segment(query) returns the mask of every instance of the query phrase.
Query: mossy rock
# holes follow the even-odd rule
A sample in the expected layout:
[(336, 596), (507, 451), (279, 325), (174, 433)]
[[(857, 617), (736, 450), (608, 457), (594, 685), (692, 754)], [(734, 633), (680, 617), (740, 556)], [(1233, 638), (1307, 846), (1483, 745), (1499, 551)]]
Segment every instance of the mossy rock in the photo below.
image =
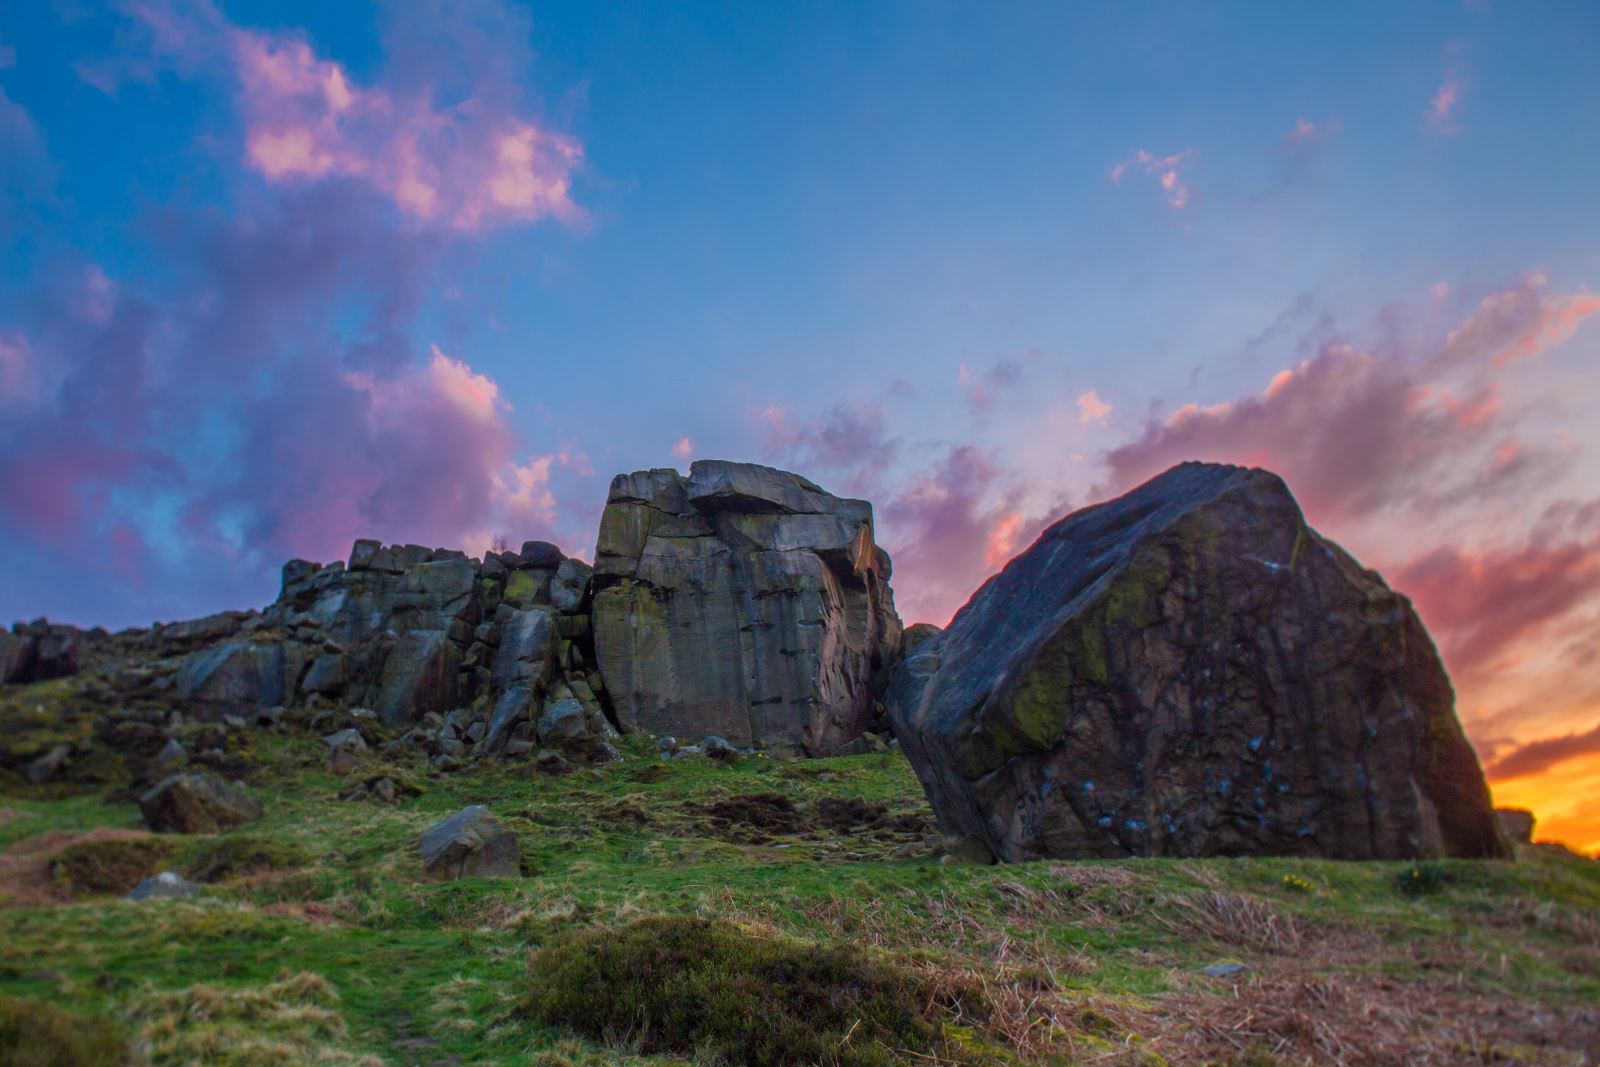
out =
[(47, 1003), (19, 999), (0, 994), (0, 1067), (116, 1067), (131, 1062), (128, 1044), (119, 1027), (105, 1018), (72, 1014)]
[(960, 1041), (951, 1041), (944, 1025), (958, 1003), (965, 1019), (982, 1018), (986, 1010), (979, 990), (942, 988), (936, 996), (919, 972), (850, 945), (824, 945), (755, 932), (726, 921), (664, 916), (638, 920), (619, 927), (567, 932), (536, 952), (529, 962), (530, 986), (520, 1010), (537, 1019), (599, 1040), (616, 1033), (630, 1033), (642, 1052), (700, 1057), (761, 1067), (827, 1063), (847, 1067), (865, 1067), (936, 1058), (947, 1063), (1003, 1062), (1005, 1051), (965, 1033)]
[(170, 866), (180, 847), (175, 840), (153, 837), (99, 839), (80, 841), (65, 848), (52, 862), (52, 873), (55, 879), (75, 896), (121, 895), (130, 891), (146, 878)]

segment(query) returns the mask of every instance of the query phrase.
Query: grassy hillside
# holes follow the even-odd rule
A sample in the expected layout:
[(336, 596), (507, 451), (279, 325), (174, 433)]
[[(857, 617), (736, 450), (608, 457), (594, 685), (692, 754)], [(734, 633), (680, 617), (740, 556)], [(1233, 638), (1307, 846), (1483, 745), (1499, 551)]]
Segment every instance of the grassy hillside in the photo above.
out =
[[(248, 788), (268, 809), (262, 821), (213, 838), (149, 838), (118, 780), (38, 788), (10, 776), (0, 811), (0, 1038), (15, 1019), (54, 1020), (43, 1004), (111, 1021), (145, 1062), (241, 1064), (541, 1064), (778, 1062), (1230, 1064), (1594, 1063), (1600, 1055), (1600, 863), (1530, 848), (1518, 863), (1362, 864), (1282, 860), (1126, 861), (987, 867), (941, 861), (932, 819), (910, 767), (896, 753), (807, 762), (660, 760), (642, 743), (622, 762), (551, 778), (520, 764), (431, 775), (423, 764), (389, 769), (419, 790), (394, 805), (338, 799), (348, 781), (325, 770), (324, 747), (313, 733), (256, 732), (235, 747), (248, 755)], [(422, 828), (468, 804), (488, 804), (521, 838), (524, 878), (424, 883), (416, 844)], [(127, 903), (115, 895), (155, 868), (208, 881), (202, 899)], [(5, 1058), (0, 1063), (110, 1061)]]

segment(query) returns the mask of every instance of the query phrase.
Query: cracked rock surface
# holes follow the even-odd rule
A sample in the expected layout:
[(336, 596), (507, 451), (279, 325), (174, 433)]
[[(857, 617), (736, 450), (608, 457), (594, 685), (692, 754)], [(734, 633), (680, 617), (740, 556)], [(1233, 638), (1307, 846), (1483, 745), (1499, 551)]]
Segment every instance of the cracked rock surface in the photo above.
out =
[(1505, 849), (1480, 766), (1455, 716), (1453, 691), (1433, 643), (1408, 600), (1307, 524), (1283, 481), (1266, 471), (1189, 462), (1115, 500), (1077, 511), (1051, 526), (1032, 547), (984, 585), (944, 632), (920, 644), (899, 667), (885, 700), (896, 731), (946, 832), (978, 838), (1003, 859), (1271, 854), (1361, 858), (1501, 855)]

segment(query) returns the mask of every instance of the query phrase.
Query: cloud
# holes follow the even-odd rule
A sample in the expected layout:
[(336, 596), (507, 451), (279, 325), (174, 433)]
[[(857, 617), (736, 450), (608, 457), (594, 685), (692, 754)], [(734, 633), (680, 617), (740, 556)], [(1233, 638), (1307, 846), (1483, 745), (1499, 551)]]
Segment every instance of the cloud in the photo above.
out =
[(1600, 596), (1600, 541), (1531, 542), (1510, 548), (1473, 552), (1443, 545), (1390, 572), (1391, 585), (1410, 596), (1438, 641), (1452, 672), (1471, 681), (1490, 678), (1512, 667), (1523, 643), (1557, 628), (1568, 632), (1574, 628), (1574, 613)]
[(1468, 89), (1467, 81), (1462, 69), (1463, 41), (1452, 39), (1445, 48), (1445, 71), (1442, 80), (1430, 98), (1422, 114), (1425, 129), (1437, 135), (1452, 136), (1462, 132), (1458, 114)]
[(1487, 776), (1494, 781), (1540, 774), (1563, 762), (1590, 755), (1600, 754), (1600, 722), (1590, 730), (1525, 743), (1492, 761), (1486, 768)]
[(692, 459), (694, 452), (694, 444), (688, 436), (682, 436), (673, 445), (671, 451), (675, 458), (686, 461)]
[(1115, 164), (1108, 174), (1113, 184), (1121, 184), (1123, 178), (1130, 172), (1141, 172), (1156, 179), (1169, 206), (1180, 211), (1189, 204), (1191, 191), (1187, 182), (1181, 175), (1181, 168), (1185, 167), (1193, 157), (1193, 149), (1166, 156), (1157, 156), (1144, 149), (1139, 149), (1126, 160)]
[(1103, 401), (1095, 390), (1090, 390), (1078, 395), (1077, 402), (1079, 410), (1079, 421), (1084, 424), (1095, 423), (1104, 424), (1113, 410), (1112, 405)]
[(458, 9), (445, 16), (411, 5), (394, 13), (436, 44), (431, 58), (362, 84), (295, 35), (234, 27), (206, 3), (172, 4), (126, 4), (128, 62), (95, 69), (108, 87), (169, 72), (225, 86), (241, 120), (239, 167), (225, 172), (227, 209), (183, 202), (150, 208), (139, 224), (147, 260), (138, 272), (113, 278), (91, 263), (42, 277), (12, 301), (12, 320), (0, 322), (0, 537), (20, 564), (17, 580), (0, 587), (0, 616), (67, 612), (78, 622), (122, 625), (190, 615), (269, 598), (284, 558), (340, 559), (357, 536), (480, 549), (493, 531), (521, 538), (558, 535), (562, 478), (593, 475), (577, 443), (531, 449), (511, 424), (511, 407), (496, 380), (473, 365), (469, 340), (428, 345), (440, 291), (471, 262), (480, 230), (547, 216), (574, 220), (562, 181), (579, 162), (530, 118), (507, 80), (524, 60), (520, 47), (499, 58), (490, 39), (452, 74), (443, 59), (457, 53)]
[[(576, 225), (585, 215), (571, 198), (571, 180), (584, 161), (581, 145), (573, 137), (551, 130), (516, 110), (508, 72), (494, 85), (481, 77), (464, 97), (442, 100), (439, 84), (417, 81), (414, 69), (394, 76), (389, 84), (359, 85), (342, 64), (319, 56), (308, 41), (295, 34), (262, 31), (234, 25), (209, 2), (124, 4), (122, 11), (144, 31), (147, 54), (123, 58), (122, 66), (83, 67), (84, 76), (99, 87), (113, 91), (126, 77), (148, 80), (161, 64), (185, 76), (215, 79), (232, 85), (243, 126), (244, 163), (270, 183), (307, 184), (336, 179), (357, 181), (381, 194), (411, 222), (468, 232), (549, 218)], [(434, 52), (450, 52), (453, 20), (435, 24)], [(474, 35), (473, 41), (491, 58), (496, 46)], [(430, 21), (409, 9), (398, 16), (409, 22)]]
[(1432, 132), (1442, 135), (1454, 135), (1461, 132), (1461, 127), (1454, 116), (1464, 97), (1466, 86), (1461, 79), (1451, 78), (1443, 82), (1435, 91), (1423, 113), (1425, 122)]
[[(1022, 383), (1024, 371), (1022, 361), (1010, 358), (1000, 358), (988, 371), (975, 371), (965, 362), (959, 363), (957, 383), (965, 398), (970, 411), (975, 415), (983, 415), (993, 410), (1003, 393), (1013, 389)], [(1029, 360), (1037, 360), (1037, 353), (1030, 353)]]
[(1465, 364), (1489, 360), (1497, 368), (1535, 357), (1570, 338), (1584, 321), (1600, 312), (1600, 295), (1585, 290), (1566, 295), (1545, 293), (1548, 277), (1535, 271), (1514, 287), (1487, 295), (1469, 317), (1449, 333), (1432, 362), (1432, 370), (1450, 369)]
[(897, 459), (901, 441), (887, 433), (885, 409), (881, 403), (839, 404), (819, 418), (796, 423), (786, 408), (773, 403), (762, 410), (760, 419), (765, 426), (764, 454), (772, 460), (786, 463), (803, 471), (812, 469), (834, 472), (843, 479), (841, 491), (868, 495), (880, 486), (885, 472)]
[(951, 445), (932, 465), (906, 481), (880, 509), (879, 538), (894, 558), (897, 604), (904, 619), (936, 622), (942, 626), (991, 573), (1034, 540), (1052, 516), (1029, 517), (1025, 503), (1032, 485), (1005, 472), (994, 454), (974, 444)]
[[(1325, 342), (1313, 357), (1273, 375), (1262, 393), (1208, 406), (1187, 404), (1165, 419), (1151, 419), (1139, 437), (1106, 454), (1108, 481), (1097, 493), (1122, 491), (1185, 459), (1201, 459), (1271, 467), (1285, 476), (1316, 521), (1358, 520), (1392, 507), (1423, 508), (1527, 488), (1530, 480), (1556, 473), (1555, 457), (1512, 435), (1506, 425), (1499, 387), (1493, 376), (1511, 360), (1529, 358), (1570, 336), (1589, 311), (1590, 295), (1559, 296), (1543, 293), (1544, 278), (1536, 276), (1487, 298), (1426, 358), (1374, 354), (1340, 342)], [(1463, 387), (1450, 382), (1449, 371), (1477, 374)]]

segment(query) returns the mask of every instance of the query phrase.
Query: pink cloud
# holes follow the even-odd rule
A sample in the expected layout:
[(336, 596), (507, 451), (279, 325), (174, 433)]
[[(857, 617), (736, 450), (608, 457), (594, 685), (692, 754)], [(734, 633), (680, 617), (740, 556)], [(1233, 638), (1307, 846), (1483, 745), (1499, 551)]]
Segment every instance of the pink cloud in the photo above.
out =
[(673, 456), (680, 460), (691, 460), (694, 454), (694, 445), (690, 438), (685, 436), (679, 438), (674, 444), (671, 450)]
[(1564, 295), (1544, 292), (1548, 279), (1537, 271), (1515, 286), (1486, 296), (1470, 316), (1449, 333), (1434, 362), (1436, 368), (1447, 368), (1487, 358), (1497, 367), (1537, 356), (1569, 339), (1588, 318), (1600, 313), (1600, 296), (1586, 291)]
[(1454, 371), (1493, 375), (1511, 359), (1523, 358), (1565, 340), (1589, 312), (1589, 295), (1573, 297), (1543, 294), (1544, 279), (1537, 276), (1488, 297), (1427, 358), (1383, 357), (1339, 343), (1327, 343), (1312, 358), (1275, 373), (1262, 393), (1207, 406), (1189, 403), (1164, 420), (1152, 420), (1138, 438), (1111, 451), (1106, 458), (1110, 478), (1102, 493), (1124, 490), (1187, 458), (1269, 466), (1286, 476), (1310, 514), (1325, 521), (1361, 518), (1393, 507), (1430, 508), (1462, 497), (1522, 489), (1551, 469), (1551, 456), (1507, 434), (1497, 383), (1477, 383), (1459, 396), (1442, 377)]
[(1545, 544), (1534, 541), (1512, 547), (1474, 552), (1444, 545), (1393, 570), (1389, 577), (1394, 587), (1410, 595), (1438, 641), (1452, 672), (1470, 684), (1489, 679), (1513, 666), (1523, 643), (1555, 629), (1573, 633), (1572, 614), (1600, 595), (1600, 539)]
[(1052, 516), (1030, 517), (1023, 503), (1031, 486), (1012, 477), (1000, 467), (994, 455), (973, 444), (950, 447), (934, 464), (907, 480), (879, 509), (879, 537), (894, 559), (897, 605), (903, 618), (944, 624), (992, 572), (1034, 539)]
[[(575, 138), (549, 129), (514, 109), (506, 86), (484, 85), (460, 99), (441, 104), (439, 85), (397, 77), (392, 84), (359, 85), (341, 63), (321, 57), (301, 36), (237, 26), (208, 2), (180, 4), (151, 0), (123, 5), (124, 13), (145, 32), (153, 58), (186, 75), (216, 77), (233, 83), (244, 126), (245, 165), (272, 184), (309, 184), (331, 179), (355, 180), (378, 192), (414, 223), (468, 232), (548, 219), (579, 225), (586, 217), (571, 196), (571, 181), (583, 162), (583, 149)], [(89, 66), (80, 70), (89, 81), (111, 92), (123, 77), (152, 78), (150, 60), (133, 55), (120, 57), (121, 66)]]
[(1079, 410), (1079, 421), (1084, 424), (1093, 423), (1104, 424), (1113, 410), (1112, 405), (1103, 401), (1095, 390), (1090, 390), (1078, 395), (1077, 402)]
[(1452, 78), (1447, 80), (1438, 87), (1424, 111), (1424, 118), (1429, 130), (1442, 135), (1452, 135), (1460, 132), (1460, 127), (1454, 116), (1463, 98), (1465, 91), (1464, 81)]
[(1143, 149), (1139, 149), (1128, 159), (1113, 166), (1109, 173), (1110, 180), (1115, 184), (1120, 184), (1124, 176), (1131, 171), (1139, 171), (1156, 178), (1169, 205), (1175, 209), (1181, 210), (1188, 205), (1191, 193), (1189, 185), (1181, 176), (1180, 168), (1184, 167), (1193, 156), (1193, 151), (1189, 150), (1166, 156), (1157, 156)]

